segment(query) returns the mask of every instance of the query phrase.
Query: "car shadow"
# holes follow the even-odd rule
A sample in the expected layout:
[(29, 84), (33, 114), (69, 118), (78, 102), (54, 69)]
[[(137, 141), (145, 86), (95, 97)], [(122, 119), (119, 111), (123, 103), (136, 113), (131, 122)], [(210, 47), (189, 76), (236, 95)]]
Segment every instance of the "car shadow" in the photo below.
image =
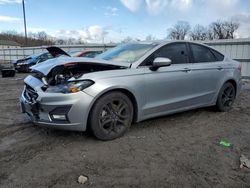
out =
[(205, 113), (209, 116), (212, 114), (217, 113), (217, 112), (214, 106), (210, 107), (212, 106), (208, 107), (199, 108), (191, 110), (180, 112), (175, 113), (167, 115), (164, 115), (148, 119), (142, 121), (137, 123), (133, 123), (130, 129), (130, 131), (133, 131), (133, 129), (137, 130), (137, 129), (154, 127), (161, 126), (162, 123), (165, 127), (168, 122), (169, 124), (168, 126), (172, 126), (171, 124), (176, 123), (177, 121), (181, 123), (184, 122), (182, 123), (188, 122), (188, 120), (194, 119), (198, 116)]
[[(138, 123), (133, 123), (130, 128), (130, 130), (125, 134), (128, 135), (141, 129), (149, 129), (153, 127), (160, 127), (168, 125), (166, 126), (175, 126), (176, 122), (184, 123), (188, 121), (190, 121), (190, 119), (195, 119), (195, 117), (200, 115), (206, 113), (209, 115), (216, 113), (213, 107), (204, 107), (206, 108), (201, 108), (172, 114), (168, 115), (165, 115), (153, 118), (148, 119)], [(29, 126), (28, 129), (32, 128), (31, 132), (35, 131), (34, 130), (38, 132), (40, 136), (44, 135), (45, 137), (54, 138), (60, 138), (72, 140), (97, 140), (93, 135), (90, 130), (88, 130), (84, 132), (74, 131), (62, 130), (58, 129), (41, 127), (33, 124), (33, 126)], [(27, 122), (27, 124), (32, 124), (32, 122)]]

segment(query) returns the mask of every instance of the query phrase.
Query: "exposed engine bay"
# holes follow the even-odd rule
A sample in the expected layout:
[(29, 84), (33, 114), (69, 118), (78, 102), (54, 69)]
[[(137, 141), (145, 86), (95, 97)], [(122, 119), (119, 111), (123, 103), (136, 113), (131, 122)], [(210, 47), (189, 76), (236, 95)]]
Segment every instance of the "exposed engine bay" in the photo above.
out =
[(65, 84), (67, 83), (69, 79), (74, 78), (76, 79), (87, 73), (102, 71), (112, 70), (119, 69), (123, 69), (127, 68), (127, 67), (112, 65), (103, 64), (91, 63), (79, 63), (75, 62), (73, 63), (69, 63), (62, 65), (57, 66), (53, 68), (45, 78), (41, 73), (37, 72), (36, 73), (35, 77), (36, 77), (43, 80), (43, 83), (44, 81), (46, 85), (54, 86), (58, 85)]

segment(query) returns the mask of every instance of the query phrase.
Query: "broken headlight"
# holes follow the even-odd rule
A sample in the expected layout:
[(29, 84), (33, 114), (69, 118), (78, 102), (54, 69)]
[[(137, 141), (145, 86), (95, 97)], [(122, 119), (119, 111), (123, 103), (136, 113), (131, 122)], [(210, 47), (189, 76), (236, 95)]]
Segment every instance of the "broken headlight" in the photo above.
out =
[(66, 85), (68, 85), (68, 93), (75, 93), (81, 91), (94, 84), (95, 83), (91, 80), (84, 80), (82, 81), (74, 82), (70, 82)]
[(73, 81), (69, 82), (66, 84), (62, 84), (51, 87), (50, 87), (45, 91), (49, 92), (53, 92), (70, 93), (76, 93), (85, 89), (90, 86), (94, 84), (95, 83), (91, 80), (83, 80), (81, 81)]

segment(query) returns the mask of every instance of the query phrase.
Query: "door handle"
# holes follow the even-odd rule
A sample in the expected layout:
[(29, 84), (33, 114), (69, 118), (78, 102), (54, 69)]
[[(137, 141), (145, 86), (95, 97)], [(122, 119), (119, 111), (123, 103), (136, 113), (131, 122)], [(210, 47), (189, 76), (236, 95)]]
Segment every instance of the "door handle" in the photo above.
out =
[(185, 68), (181, 71), (186, 72), (190, 72), (192, 70), (188, 68)]
[(219, 66), (216, 68), (219, 70), (223, 70), (223, 67)]

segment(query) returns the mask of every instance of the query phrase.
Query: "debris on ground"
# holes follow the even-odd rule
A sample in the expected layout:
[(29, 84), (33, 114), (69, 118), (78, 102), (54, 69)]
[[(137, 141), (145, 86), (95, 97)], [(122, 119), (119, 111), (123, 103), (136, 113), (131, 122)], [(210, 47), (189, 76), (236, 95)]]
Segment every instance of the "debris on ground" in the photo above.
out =
[(79, 184), (83, 184), (87, 182), (88, 180), (89, 179), (85, 176), (81, 175), (78, 177), (78, 182)]
[(220, 142), (220, 146), (221, 145), (225, 147), (231, 147), (233, 145), (231, 143), (225, 140), (221, 140)]
[(240, 158), (240, 168), (246, 167), (250, 169), (250, 161), (245, 155), (241, 155)]

